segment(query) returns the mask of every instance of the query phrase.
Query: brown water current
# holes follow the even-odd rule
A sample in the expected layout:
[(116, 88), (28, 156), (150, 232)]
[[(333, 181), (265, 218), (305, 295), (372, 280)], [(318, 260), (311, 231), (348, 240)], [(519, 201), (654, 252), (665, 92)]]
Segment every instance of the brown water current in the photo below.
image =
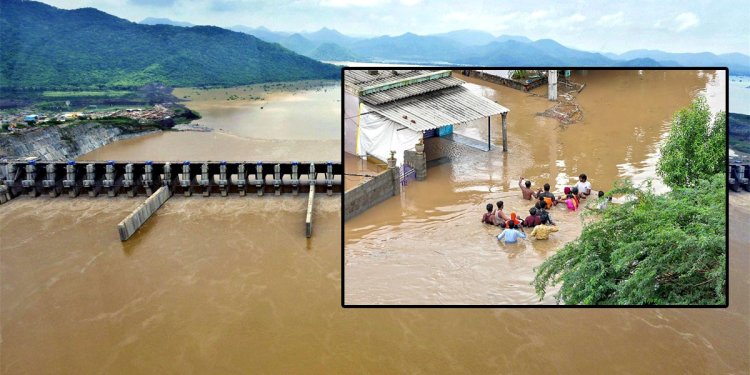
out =
[[(341, 230), (340, 197), (316, 197), (314, 236), (308, 241), (302, 232), (306, 199), (298, 197), (175, 197), (169, 200), (130, 241), (121, 244), (114, 226), (144, 198), (20, 198), (0, 206), (0, 373), (5, 374), (207, 374), (354, 374), (617, 373), (747, 373), (750, 324), (750, 258), (746, 249), (750, 239), (744, 228), (750, 220), (750, 194), (730, 196), (730, 307), (726, 309), (568, 309), (341, 309)], [(474, 179), (461, 182), (463, 200), (485, 201), (470, 194), (517, 195), (512, 181), (482, 185)], [(434, 196), (431, 206), (444, 213), (451, 228), (463, 229), (449, 219), (455, 198)], [(184, 151), (185, 158), (220, 158), (228, 152), (244, 157), (234, 144), (195, 156)], [(431, 169), (429, 177), (448, 181), (455, 164)], [(525, 250), (511, 258), (511, 249), (503, 250), (495, 244), (485, 252), (497, 251), (508, 261), (526, 258)], [(140, 158), (143, 151), (165, 156), (134, 143), (131, 153), (116, 154), (126, 158)], [(480, 216), (472, 211), (470, 225), (477, 226)], [(412, 182), (407, 188), (407, 197), (420, 186)], [(422, 203), (406, 201), (416, 212)], [(553, 218), (564, 222), (565, 214), (555, 212)], [(101, 154), (103, 158), (121, 157), (114, 154)], [(497, 172), (492, 181), (502, 181)]]

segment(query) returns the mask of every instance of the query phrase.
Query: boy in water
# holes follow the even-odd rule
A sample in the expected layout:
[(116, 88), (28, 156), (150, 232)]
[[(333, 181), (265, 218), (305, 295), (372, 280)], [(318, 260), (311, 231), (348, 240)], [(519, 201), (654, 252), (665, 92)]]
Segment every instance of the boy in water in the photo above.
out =
[(521, 189), (523, 197), (523, 199), (530, 200), (537, 197), (537, 194), (531, 190), (531, 181), (527, 180), (526, 179), (525, 184), (522, 184), (524, 178), (520, 177), (518, 184)]
[(605, 192), (603, 191), (599, 191), (598, 194), (599, 201), (598, 208), (601, 211), (605, 210), (610, 202), (611, 202), (612, 198), (611, 196), (605, 198)]
[(487, 213), (484, 214), (482, 218), (482, 223), (487, 224), (495, 225), (494, 215), (493, 210), (493, 205), (489, 202), (486, 206)]
[(541, 224), (541, 220), (540, 216), (537, 215), (537, 209), (536, 207), (532, 207), (529, 211), (530, 216), (527, 216), (525, 220), (523, 225), (528, 228), (531, 228)]
[(546, 206), (545, 202), (541, 201), (538, 201), (535, 207), (537, 210), (537, 215), (541, 218), (547, 217), (551, 225), (555, 225), (545, 208)]
[(501, 241), (504, 239), (506, 244), (516, 243), (518, 238), (526, 238), (526, 236), (522, 229), (519, 231), (516, 227), (515, 223), (512, 221), (508, 221), (508, 228), (503, 230), (497, 237), (498, 240)]
[(551, 223), (548, 216), (543, 214), (541, 220), (542, 220), (542, 224), (535, 227), (532, 231), (529, 236), (537, 239), (538, 240), (548, 240), (550, 232), (556, 232), (560, 230), (555, 226), (551, 225)]

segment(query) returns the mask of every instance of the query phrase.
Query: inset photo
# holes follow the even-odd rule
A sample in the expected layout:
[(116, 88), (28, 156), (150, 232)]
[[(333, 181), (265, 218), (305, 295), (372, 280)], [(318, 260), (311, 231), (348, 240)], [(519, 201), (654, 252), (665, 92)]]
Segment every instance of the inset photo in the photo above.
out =
[(477, 306), (728, 306), (727, 185), (729, 168), (727, 150), (727, 68), (654, 69), (554, 68), (539, 69), (367, 68), (343, 69), (344, 178), (342, 299), (344, 307)]

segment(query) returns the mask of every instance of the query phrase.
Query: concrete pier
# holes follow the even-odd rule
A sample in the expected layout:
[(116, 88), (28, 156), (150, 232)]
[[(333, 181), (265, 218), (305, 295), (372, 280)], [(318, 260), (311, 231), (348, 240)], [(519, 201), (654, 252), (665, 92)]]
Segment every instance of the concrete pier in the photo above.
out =
[(306, 237), (309, 238), (312, 236), (312, 219), (314, 200), (315, 189), (310, 189), (309, 194), (307, 209), (306, 220)]
[(171, 197), (171, 191), (165, 186), (163, 186), (150, 196), (129, 215), (117, 225), (119, 234), (121, 241), (125, 241), (129, 238), (149, 219), (151, 215), (157, 211), (159, 207)]

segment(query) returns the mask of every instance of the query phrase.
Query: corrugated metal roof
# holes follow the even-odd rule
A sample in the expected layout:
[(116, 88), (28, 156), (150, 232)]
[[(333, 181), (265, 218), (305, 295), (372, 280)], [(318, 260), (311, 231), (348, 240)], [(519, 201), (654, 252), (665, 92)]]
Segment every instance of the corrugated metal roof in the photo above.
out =
[(402, 99), (412, 96), (419, 95), (430, 92), (441, 90), (446, 88), (459, 86), (466, 83), (459, 79), (451, 77), (446, 77), (433, 80), (415, 83), (407, 86), (393, 88), (362, 96), (361, 99), (365, 102), (370, 104), (377, 105)]
[(439, 90), (429, 93), (379, 105), (369, 105), (370, 111), (380, 114), (397, 123), (416, 131), (425, 131), (448, 125), (456, 125), (495, 115), (509, 112), (508, 109), (486, 98), (474, 94), (464, 87), (459, 86)]
[(348, 83), (360, 88), (365, 86), (374, 85), (391, 81), (396, 79), (409, 78), (427, 73), (434, 72), (433, 70), (377, 70), (378, 74), (376, 75), (371, 75), (368, 70), (345, 70), (345, 81)]

